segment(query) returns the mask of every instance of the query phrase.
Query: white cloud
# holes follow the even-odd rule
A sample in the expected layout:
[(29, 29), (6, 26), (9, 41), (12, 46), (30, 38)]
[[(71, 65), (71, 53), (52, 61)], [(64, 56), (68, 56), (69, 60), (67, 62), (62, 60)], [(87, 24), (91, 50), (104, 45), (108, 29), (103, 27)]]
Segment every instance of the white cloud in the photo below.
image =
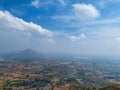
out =
[[(54, 19), (64, 22), (67, 22), (68, 24), (66, 24), (62, 25), (63, 27), (65, 25), (65, 27), (70, 26), (68, 25), (73, 26), (72, 25), (79, 25), (77, 26), (85, 25), (87, 23), (87, 25), (90, 21), (90, 24), (92, 19), (92, 22), (97, 20), (94, 20), (100, 16), (100, 14), (96, 7), (95, 7), (91, 4), (83, 4), (85, 3), (81, 4), (79, 3), (77, 4), (73, 4), (72, 6), (73, 10), (72, 8), (71, 12), (65, 13), (64, 15), (60, 15), (54, 16), (51, 18)], [(81, 22), (82, 20), (82, 24)], [(69, 25), (71, 24), (73, 24), (71, 25)], [(86, 20), (87, 18), (87, 21)]]
[(73, 9), (75, 13), (76, 16), (81, 19), (90, 19), (99, 17), (100, 15), (99, 11), (96, 9), (97, 8), (90, 4), (83, 4), (85, 3), (81, 4), (77, 3), (79, 4), (74, 4), (73, 7), (75, 9)]
[(7, 30), (18, 30), (27, 32), (31, 32), (32, 34), (32, 32), (37, 33), (40, 35), (42, 35), (48, 37), (52, 37), (53, 35), (54, 34), (50, 31), (41, 27), (40, 25), (35, 24), (31, 22), (27, 22), (19, 18), (15, 17), (7, 11), (0, 11), (0, 25), (1, 25), (0, 29)]
[(0, 52), (6, 52), (19, 50), (27, 48), (35, 48), (36, 50), (40, 49), (38, 50), (44, 50), (42, 51), (46, 50), (46, 51), (54, 48), (51, 47), (55, 44), (54, 35), (53, 37), (53, 32), (51, 32), (51, 31), (41, 27), (40, 25), (35, 24), (31, 22), (27, 22), (23, 20), (20, 18), (14, 16), (7, 11), (0, 11), (0, 44), (1, 42), (0, 48)]
[(78, 36), (72, 36), (74, 35), (70, 36), (67, 36), (68, 38), (74, 42), (77, 41), (87, 38), (86, 37), (83, 33)]
[(5, 31), (3, 32), (7, 31), (11, 32), (9, 31), (13, 32), (11, 31), (15, 32), (13, 31), (19, 31), (20, 35), (21, 33), (32, 38), (36, 38), (37, 36), (37, 38), (46, 39), (48, 41), (49, 38), (51, 42), (52, 36), (53, 38), (53, 33), (50, 31), (44, 28), (43, 28), (39, 25), (35, 24), (31, 22), (27, 22), (19, 18), (14, 16), (7, 11), (0, 11), (0, 31)]
[[(78, 28), (91, 26), (98, 25), (110, 25), (110, 26), (114, 24), (116, 24), (116, 25), (120, 23), (120, 17), (116, 17), (112, 18), (108, 18), (99, 20), (95, 20), (91, 22), (92, 21), (83, 22), (85, 23), (81, 22), (83, 23), (77, 22), (73, 22), (66, 25), (65, 26), (66, 27), (77, 27)], [(64, 20), (65, 20), (65, 19), (64, 18)], [(63, 26), (63, 27), (64, 27), (64, 26)]]
[(37, 8), (39, 8), (40, 2), (39, 4), (39, 0), (33, 0), (31, 3), (31, 5)]

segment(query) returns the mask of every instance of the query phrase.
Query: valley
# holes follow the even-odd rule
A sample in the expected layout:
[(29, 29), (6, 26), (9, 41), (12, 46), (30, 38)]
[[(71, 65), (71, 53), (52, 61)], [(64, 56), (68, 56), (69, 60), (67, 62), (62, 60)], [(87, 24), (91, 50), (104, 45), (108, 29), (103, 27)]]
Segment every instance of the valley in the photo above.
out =
[[(26, 57), (23, 61), (23, 57), (21, 61), (21, 59), (10, 59), (10, 57), (7, 61), (8, 56), (6, 59), (1, 59), (0, 64), (0, 86), (1, 90), (98, 90), (104, 87), (110, 86), (112, 85), (119, 84), (120, 82), (120, 69), (119, 71), (120, 65), (119, 67), (120, 62), (119, 61), (101, 60), (87, 59), (70, 57), (66, 56), (67, 57), (56, 57), (47, 59), (41, 58), (38, 59), (38, 58), (26, 59)], [(30, 52), (28, 51), (24, 54), (29, 54)], [(32, 52), (34, 53), (33, 55), (36, 53)]]

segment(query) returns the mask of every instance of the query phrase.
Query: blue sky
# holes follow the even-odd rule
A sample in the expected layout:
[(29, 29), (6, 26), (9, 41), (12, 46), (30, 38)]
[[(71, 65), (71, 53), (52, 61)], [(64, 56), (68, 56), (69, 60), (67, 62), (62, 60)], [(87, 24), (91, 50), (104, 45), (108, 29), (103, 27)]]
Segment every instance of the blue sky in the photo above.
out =
[(0, 43), (1, 41), (0, 48), (0, 53), (3, 53), (16, 51), (21, 50), (27, 48), (32, 48), (38, 51), (43, 52), (56, 52), (71, 53), (83, 55), (95, 55), (114, 56), (119, 56), (120, 52), (120, 9), (120, 0), (1, 0), (0, 3)]

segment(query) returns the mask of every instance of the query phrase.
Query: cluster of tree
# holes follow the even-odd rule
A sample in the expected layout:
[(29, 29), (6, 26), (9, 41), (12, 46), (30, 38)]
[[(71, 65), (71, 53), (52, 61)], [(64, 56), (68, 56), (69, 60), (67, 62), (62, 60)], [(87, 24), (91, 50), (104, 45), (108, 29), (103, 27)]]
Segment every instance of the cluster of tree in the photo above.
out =
[(36, 78), (32, 81), (22, 80), (17, 80), (11, 81), (9, 80), (5, 81), (4, 86), (3, 84), (3, 89), (1, 90), (13, 90), (14, 87), (24, 87), (28, 88), (29, 87), (30, 88), (43, 87), (47, 85), (47, 84), (51, 82), (50, 80), (44, 79)]

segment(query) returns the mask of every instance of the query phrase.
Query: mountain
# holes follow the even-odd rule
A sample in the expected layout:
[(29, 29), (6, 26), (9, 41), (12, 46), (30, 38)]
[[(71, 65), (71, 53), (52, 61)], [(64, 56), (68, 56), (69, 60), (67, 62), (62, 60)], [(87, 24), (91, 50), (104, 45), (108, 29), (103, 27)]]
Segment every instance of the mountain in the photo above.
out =
[(53, 53), (49, 52), (41, 52), (39, 53), (32, 49), (28, 49), (30, 48), (23, 50), (19, 52), (15, 53), (11, 52), (13, 53), (6, 54), (3, 56), (1, 57), (4, 58), (6, 60), (20, 60), (18, 61), (23, 60), (23, 61), (28, 60), (34, 60), (38, 59), (43, 60), (43, 59), (45, 60), (49, 60), (53, 59), (51, 60), (55, 59), (59, 59), (57, 58), (62, 59), (63, 59), (63, 60), (67, 58), (67, 59), (71, 57), (71, 55), (57, 52), (51, 52)]
[(40, 59), (40, 57), (41, 57), (39, 53), (31, 49), (26, 49), (22, 51), (11, 55), (11, 54), (4, 57), (5, 59), (10, 60), (31, 60)]

